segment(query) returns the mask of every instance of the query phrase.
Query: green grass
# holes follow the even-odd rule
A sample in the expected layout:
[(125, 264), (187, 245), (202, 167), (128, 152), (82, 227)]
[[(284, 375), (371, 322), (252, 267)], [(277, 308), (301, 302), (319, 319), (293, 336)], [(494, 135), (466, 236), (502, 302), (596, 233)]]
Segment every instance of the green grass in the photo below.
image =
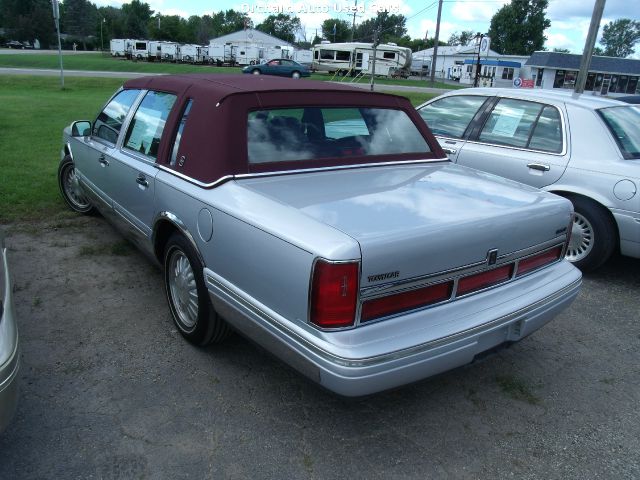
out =
[(60, 156), (62, 129), (76, 119), (93, 119), (102, 105), (123, 81), (116, 79), (86, 78), (66, 78), (65, 89), (61, 91), (58, 77), (38, 77), (3, 75), (0, 79), (0, 103), (2, 107), (0, 118), (0, 143), (2, 150), (0, 161), (0, 223), (22, 219), (51, 218), (65, 208), (58, 191), (56, 176)]
[[(2, 109), (0, 120), (0, 144), (2, 148), (0, 159), (0, 224), (21, 220), (52, 219), (59, 218), (68, 210), (58, 191), (57, 171), (62, 143), (62, 130), (74, 120), (85, 119), (94, 119), (102, 105), (124, 80), (117, 79), (66, 77), (64, 90), (60, 89), (59, 78), (55, 76), (48, 77), (0, 75), (0, 102)], [(405, 96), (415, 105), (432, 98), (435, 94), (395, 91), (390, 93)]]

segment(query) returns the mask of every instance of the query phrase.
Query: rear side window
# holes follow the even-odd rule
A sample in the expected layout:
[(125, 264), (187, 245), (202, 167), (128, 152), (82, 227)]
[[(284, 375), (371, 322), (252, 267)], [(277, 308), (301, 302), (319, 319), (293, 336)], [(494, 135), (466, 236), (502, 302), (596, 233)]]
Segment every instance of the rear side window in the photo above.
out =
[(634, 106), (622, 106), (602, 109), (598, 110), (598, 114), (602, 117), (605, 123), (613, 135), (625, 159), (640, 159), (640, 127), (640, 107)]
[(499, 145), (503, 145), (521, 148), (527, 148), (558, 153), (562, 151), (562, 133), (561, 118), (557, 109), (551, 106), (529, 101), (502, 98), (495, 106), (485, 123), (479, 136), (479, 141)]
[(545, 106), (542, 111), (538, 119), (528, 146), (528, 148), (556, 153), (562, 152), (562, 124), (559, 111), (555, 108), (550, 106)]
[(264, 110), (250, 112), (248, 119), (248, 155), (249, 163), (255, 164), (272, 162), (313, 160), (317, 159), (417, 153), (421, 154), (430, 152), (427, 142), (407, 114), (401, 110), (372, 108), (331, 108), (308, 107), (304, 108)]
[(454, 138), (462, 138), (468, 126), (487, 98), (483, 96), (460, 96), (446, 97), (429, 104), (419, 110), (420, 114), (434, 134)]
[(92, 135), (114, 144), (116, 143), (119, 134), (123, 123), (128, 113), (139, 94), (141, 90), (122, 90), (110, 101), (99, 115), (94, 123)]
[(132, 150), (154, 159), (157, 158), (158, 150), (161, 138), (167, 118), (176, 99), (175, 95), (162, 92), (149, 91), (145, 96), (134, 116), (127, 132), (124, 144), (125, 148)]

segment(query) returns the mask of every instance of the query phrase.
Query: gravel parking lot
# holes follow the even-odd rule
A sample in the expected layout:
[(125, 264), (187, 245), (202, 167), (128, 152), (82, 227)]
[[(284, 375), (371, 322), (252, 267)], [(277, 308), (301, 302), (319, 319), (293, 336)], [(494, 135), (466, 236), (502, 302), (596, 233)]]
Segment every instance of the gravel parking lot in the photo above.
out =
[(46, 222), (10, 225), (8, 241), (22, 345), (21, 400), (16, 420), (0, 438), (0, 479), (268, 478), (279, 479), (469, 478), (612, 479), (640, 478), (640, 261), (617, 257), (599, 272), (585, 276), (581, 295), (569, 310), (526, 340), (465, 367), (401, 389), (358, 400), (346, 400), (327, 393), (240, 336), (234, 336), (222, 345), (199, 350), (185, 342), (172, 324), (163, 294), (160, 271), (99, 217), (77, 217), (70, 214)]

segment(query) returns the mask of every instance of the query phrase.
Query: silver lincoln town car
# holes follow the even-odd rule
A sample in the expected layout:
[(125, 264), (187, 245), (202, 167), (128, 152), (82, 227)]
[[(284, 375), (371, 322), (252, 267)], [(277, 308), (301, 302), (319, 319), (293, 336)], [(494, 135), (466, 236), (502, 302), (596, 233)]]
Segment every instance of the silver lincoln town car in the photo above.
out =
[(176, 326), (187, 340), (199, 345), (222, 341), (232, 329), (252, 339), (309, 378), (340, 395), (359, 396), (406, 384), (472, 361), (476, 355), (501, 344), (518, 341), (545, 324), (574, 301), (581, 284), (581, 273), (564, 259), (573, 220), (572, 204), (564, 198), (450, 162), (422, 118), (405, 98), (326, 83), (261, 76), (208, 74), (146, 77), (125, 82), (93, 121), (76, 121), (65, 129), (58, 180), (64, 199), (72, 209), (83, 214), (98, 209), (163, 268), (166, 297)]

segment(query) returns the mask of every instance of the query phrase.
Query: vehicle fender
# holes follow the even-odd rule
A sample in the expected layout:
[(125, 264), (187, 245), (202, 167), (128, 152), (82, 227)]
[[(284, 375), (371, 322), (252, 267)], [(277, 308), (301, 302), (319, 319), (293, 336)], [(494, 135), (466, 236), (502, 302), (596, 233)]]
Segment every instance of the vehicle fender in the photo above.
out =
[(163, 261), (162, 257), (164, 244), (173, 231), (178, 231), (190, 242), (202, 264), (205, 264), (204, 260), (197, 243), (191, 233), (187, 229), (185, 224), (178, 216), (171, 212), (163, 211), (157, 214), (154, 220), (152, 235), (151, 239), (155, 256), (162, 265)]
[(63, 158), (68, 155), (71, 159), (72, 161), (74, 160), (71, 145), (69, 141), (68, 141), (64, 143), (64, 148), (63, 150), (64, 154)]
[(553, 184), (544, 187), (541, 189), (561, 196), (572, 195), (578, 195), (589, 199), (599, 204), (608, 210), (616, 207), (613, 207), (607, 197), (594, 191), (578, 187), (574, 185)]

